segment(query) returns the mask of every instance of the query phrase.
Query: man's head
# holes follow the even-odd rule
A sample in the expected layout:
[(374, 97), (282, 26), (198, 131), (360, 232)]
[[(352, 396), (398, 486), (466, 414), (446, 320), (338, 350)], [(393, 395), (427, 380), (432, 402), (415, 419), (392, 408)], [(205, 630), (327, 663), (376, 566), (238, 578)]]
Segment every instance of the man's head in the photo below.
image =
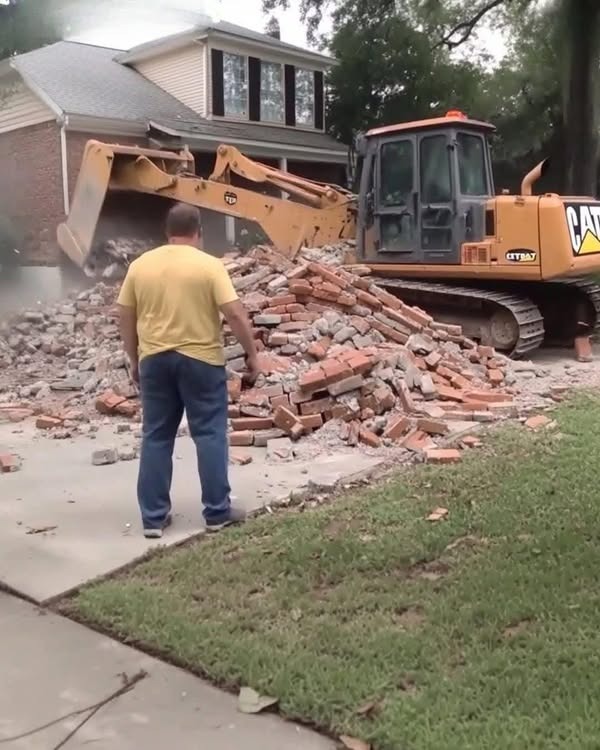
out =
[(166, 231), (169, 243), (172, 244), (199, 246), (200, 232), (201, 232), (200, 213), (199, 209), (193, 206), (183, 203), (178, 203), (171, 208), (167, 216)]

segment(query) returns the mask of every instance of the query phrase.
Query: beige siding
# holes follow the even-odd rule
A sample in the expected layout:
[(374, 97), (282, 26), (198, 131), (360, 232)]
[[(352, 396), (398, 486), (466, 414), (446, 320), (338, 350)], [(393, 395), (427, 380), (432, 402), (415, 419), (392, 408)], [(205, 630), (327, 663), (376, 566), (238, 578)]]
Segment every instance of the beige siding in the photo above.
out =
[(0, 134), (54, 120), (56, 115), (20, 81), (13, 80), (8, 82), (0, 82)]
[(175, 97), (202, 116), (206, 116), (205, 54), (204, 44), (195, 43), (187, 47), (141, 62), (136, 65), (138, 72)]

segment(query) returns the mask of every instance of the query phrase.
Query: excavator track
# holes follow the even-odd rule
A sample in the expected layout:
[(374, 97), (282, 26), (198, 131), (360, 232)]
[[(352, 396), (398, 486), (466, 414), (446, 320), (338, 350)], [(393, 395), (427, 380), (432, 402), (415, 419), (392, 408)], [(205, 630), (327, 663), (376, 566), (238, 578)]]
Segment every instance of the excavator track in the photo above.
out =
[(373, 280), (410, 304), (418, 305), (443, 321), (462, 324), (467, 336), (491, 345), (515, 359), (521, 358), (545, 343), (551, 345), (572, 345), (576, 335), (592, 335), (600, 330), (600, 286), (589, 279), (563, 279), (554, 281), (521, 283), (495, 282), (493, 286), (480, 284), (453, 286), (437, 282), (379, 277)]
[[(540, 346), (545, 337), (544, 319), (537, 305), (526, 297), (503, 291), (467, 286), (452, 286), (440, 283), (401, 279), (378, 278), (373, 281), (394, 293), (408, 303), (417, 304), (433, 314), (439, 315), (442, 320), (446, 319), (462, 324), (467, 334), (495, 346), (514, 358), (519, 358)], [(479, 311), (479, 316), (475, 315), (481, 322), (482, 335), (477, 336), (473, 330), (467, 330), (474, 317), (468, 313), (474, 310)], [(464, 314), (448, 314), (448, 308), (462, 309)], [(434, 302), (428, 305), (428, 298)]]

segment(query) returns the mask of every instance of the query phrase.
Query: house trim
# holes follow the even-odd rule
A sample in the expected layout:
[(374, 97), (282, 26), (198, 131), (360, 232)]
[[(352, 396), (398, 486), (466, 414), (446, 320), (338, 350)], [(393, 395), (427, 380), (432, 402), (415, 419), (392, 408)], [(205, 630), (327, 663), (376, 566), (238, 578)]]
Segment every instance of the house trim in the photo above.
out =
[(222, 137), (198, 133), (191, 133), (182, 131), (151, 121), (148, 125), (155, 130), (182, 141), (192, 149), (214, 151), (216, 146), (221, 144), (226, 140), (232, 144), (258, 156), (274, 156), (278, 159), (284, 157), (290, 160), (324, 161), (330, 163), (347, 164), (347, 155), (345, 150), (309, 147), (298, 145), (248, 139), (235, 137), (226, 139)]
[(273, 55), (279, 55), (300, 60), (304, 60), (326, 68), (336, 64), (336, 59), (322, 54), (291, 45), (271, 43), (266, 40), (262, 41), (239, 34), (222, 31), (208, 26), (188, 30), (163, 39), (147, 43), (122, 54), (117, 57), (117, 61), (128, 65), (137, 63), (162, 54), (173, 51), (194, 41), (210, 41), (214, 39), (225, 42), (229, 41), (255, 50), (266, 51)]

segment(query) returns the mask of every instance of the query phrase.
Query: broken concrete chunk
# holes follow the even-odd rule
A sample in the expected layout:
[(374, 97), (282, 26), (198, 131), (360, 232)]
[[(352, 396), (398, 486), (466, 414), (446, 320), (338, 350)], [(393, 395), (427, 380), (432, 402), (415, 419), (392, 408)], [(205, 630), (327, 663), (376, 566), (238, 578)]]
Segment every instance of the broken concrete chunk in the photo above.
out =
[(92, 454), (92, 464), (95, 466), (101, 466), (114, 464), (119, 461), (119, 451), (115, 448), (107, 448), (94, 451)]

